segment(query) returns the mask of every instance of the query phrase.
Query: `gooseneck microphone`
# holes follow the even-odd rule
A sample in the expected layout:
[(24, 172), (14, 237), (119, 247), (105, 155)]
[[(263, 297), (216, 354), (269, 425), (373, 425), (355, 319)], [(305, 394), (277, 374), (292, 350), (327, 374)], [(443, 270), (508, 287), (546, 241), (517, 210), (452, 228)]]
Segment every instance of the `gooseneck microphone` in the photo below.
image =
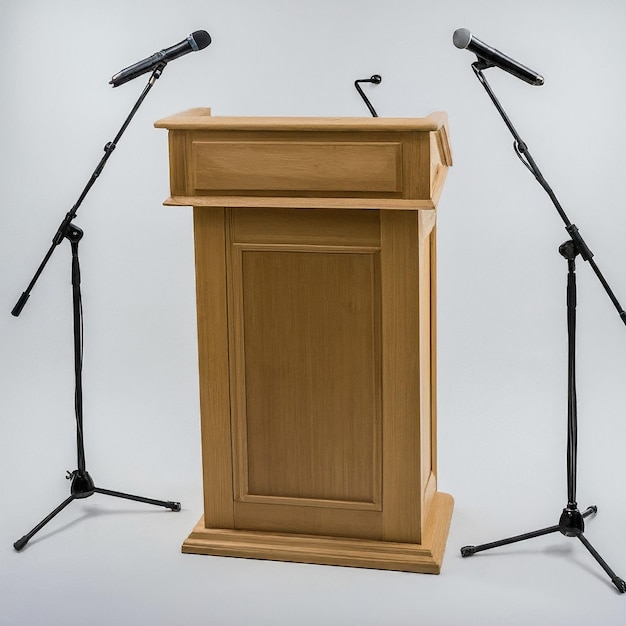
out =
[(116, 87), (129, 81), (139, 76), (152, 71), (157, 68), (160, 64), (165, 64), (186, 54), (206, 48), (211, 42), (211, 37), (205, 30), (192, 32), (186, 39), (175, 45), (160, 51), (120, 71), (111, 78), (110, 84)]
[(468, 29), (462, 28), (456, 30), (453, 35), (453, 42), (456, 47), (460, 49), (466, 49), (476, 54), (478, 58), (491, 66), (497, 67), (530, 84), (539, 86), (544, 84), (544, 78), (536, 72), (507, 56), (498, 50), (487, 45), (472, 35)]

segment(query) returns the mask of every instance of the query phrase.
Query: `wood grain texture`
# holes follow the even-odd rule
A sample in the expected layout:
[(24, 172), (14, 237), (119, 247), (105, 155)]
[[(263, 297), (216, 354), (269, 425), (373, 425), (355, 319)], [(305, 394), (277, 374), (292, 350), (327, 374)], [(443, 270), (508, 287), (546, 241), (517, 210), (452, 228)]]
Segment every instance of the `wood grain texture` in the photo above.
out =
[(249, 191), (350, 192), (400, 192), (402, 188), (402, 146), (401, 142), (298, 141), (294, 140), (248, 141), (243, 139), (239, 141), (194, 141), (191, 147), (194, 177), (192, 186), (194, 193), (218, 190), (226, 191), (236, 190), (240, 193)]
[[(321, 209), (356, 209), (387, 210), (399, 210), (410, 211), (436, 209), (436, 204), (433, 199), (401, 199), (372, 198), (360, 197), (317, 197), (313, 195), (306, 196), (302, 193), (302, 197), (290, 196), (248, 196), (232, 195), (228, 196), (216, 195), (179, 195), (171, 196), (163, 202), (167, 206), (196, 206), (236, 208), (247, 208), (254, 209), (258, 208)], [(441, 184), (443, 184), (444, 175), (441, 179)], [(441, 169), (445, 173), (445, 168)]]
[(228, 131), (245, 130), (256, 131), (260, 130), (299, 131), (316, 132), (320, 130), (347, 131), (363, 131), (367, 133), (386, 131), (406, 131), (431, 132), (447, 127), (447, 113), (437, 112), (423, 118), (317, 117), (245, 117), (211, 116), (211, 110), (206, 108), (198, 108), (189, 110), (159, 120), (154, 123), (154, 127), (175, 130), (224, 130)]
[(421, 493), (420, 439), (421, 435), (420, 410), (420, 370), (419, 317), (424, 311), (420, 309), (419, 282), (418, 213), (381, 212), (381, 261), (383, 316), (382, 339), (384, 348), (382, 376), (383, 386), (383, 430), (384, 434), (383, 453), (383, 539), (391, 541), (421, 542), (421, 498), (414, 495)]
[(453, 508), (453, 498), (447, 494), (439, 493), (434, 495), (424, 530), (422, 543), (417, 544), (330, 537), (319, 537), (288, 533), (237, 531), (207, 528), (202, 518), (183, 544), (182, 551), (188, 553), (322, 564), (436, 574), (440, 574)]
[(245, 206), (222, 198), (236, 197), (281, 198), (311, 198), (308, 209), (318, 206), (316, 200), (345, 199), (347, 208), (354, 199), (404, 200), (413, 208), (433, 208), (440, 193), (451, 158), (447, 137), (447, 116), (442, 112), (421, 119), (379, 118), (229, 118), (212, 117), (201, 110), (188, 112), (158, 121), (156, 126), (170, 130), (170, 173), (172, 196), (167, 203), (200, 206)]
[(302, 211), (291, 208), (276, 208), (268, 211), (260, 207), (255, 208), (241, 208), (231, 213), (232, 241), (236, 244), (262, 244), (268, 242), (268, 228), (271, 229), (270, 237), (273, 245), (341, 246), (380, 248), (380, 221), (377, 211), (350, 211), (330, 209), (306, 210)]
[(194, 223), (199, 363), (201, 425), (203, 457), (204, 508), (206, 522), (216, 527), (234, 528), (231, 446), (231, 423), (227, 305), (226, 287), (225, 224), (224, 209), (194, 209)]
[(212, 118), (206, 110), (193, 110), (157, 123), (170, 130), (171, 205), (194, 204), (204, 499), (204, 517), (184, 544), (182, 551), (437, 573), (441, 565), (453, 505), (451, 497), (437, 492), (436, 353), (436, 206), (451, 159), (445, 113), (420, 120), (280, 118)]
[[(227, 240), (230, 305), (231, 391), (236, 527), (251, 529), (285, 528), (285, 524), (299, 532), (333, 534), (380, 538), (381, 477), (380, 358), (380, 226), (375, 214), (365, 211), (353, 211), (348, 218), (342, 211), (302, 211), (290, 210), (257, 212), (231, 209)], [(328, 237), (334, 244), (322, 243)], [(377, 510), (377, 515), (363, 513)]]
[(380, 313), (377, 252), (338, 252), (326, 250), (252, 249), (239, 246), (236, 251), (244, 318), (236, 322), (244, 338), (245, 381), (238, 381), (245, 390), (245, 436), (240, 442), (246, 449), (246, 464), (241, 473), (247, 477), (247, 489), (242, 488), (242, 495), (273, 496), (312, 499), (353, 501), (380, 505), (379, 435), (380, 431), (378, 334)]

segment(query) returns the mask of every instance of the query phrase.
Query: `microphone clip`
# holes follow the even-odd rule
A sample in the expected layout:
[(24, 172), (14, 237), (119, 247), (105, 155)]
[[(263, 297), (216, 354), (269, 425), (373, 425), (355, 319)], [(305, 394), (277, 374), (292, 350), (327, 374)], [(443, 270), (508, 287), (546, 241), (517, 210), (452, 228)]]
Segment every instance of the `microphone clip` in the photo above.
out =
[(154, 68), (151, 76), (148, 82), (152, 85), (160, 78), (164, 70), (167, 65), (167, 61), (163, 60), (157, 64)]
[(473, 68), (475, 72), (485, 70), (491, 68), (496, 67), (495, 63), (486, 60), (477, 55), (477, 60), (472, 64), (472, 68)]

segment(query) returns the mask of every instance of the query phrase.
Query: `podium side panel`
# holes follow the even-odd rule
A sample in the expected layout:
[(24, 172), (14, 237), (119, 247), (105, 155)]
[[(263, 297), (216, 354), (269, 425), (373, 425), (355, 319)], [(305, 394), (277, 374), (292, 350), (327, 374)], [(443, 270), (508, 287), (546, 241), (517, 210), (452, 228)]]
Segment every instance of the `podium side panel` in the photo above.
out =
[(194, 207), (194, 233), (195, 241), (199, 372), (205, 523), (208, 528), (234, 528), (232, 473), (228, 338), (225, 249), (225, 209)]
[(431, 361), (431, 431), (431, 469), (436, 479), (438, 472), (437, 435), (437, 227), (435, 222), (432, 228), (429, 239), (431, 260), (430, 268), (431, 272), (430, 283), (431, 320), (430, 329)]
[(420, 389), (421, 463), (422, 499), (422, 524), (426, 523), (428, 508), (437, 489), (436, 470), (436, 296), (435, 233), (436, 210), (423, 210), (418, 212), (419, 240), (419, 303)]
[(186, 196), (190, 195), (188, 163), (188, 143), (189, 133), (186, 131), (170, 131), (168, 135), (170, 162), (170, 188), (172, 196)]
[(383, 540), (416, 543), (421, 541), (422, 509), (420, 395), (420, 359), (419, 318), (420, 314), (418, 212), (385, 211), (381, 213), (382, 334), (383, 344), (382, 378), (383, 394)]

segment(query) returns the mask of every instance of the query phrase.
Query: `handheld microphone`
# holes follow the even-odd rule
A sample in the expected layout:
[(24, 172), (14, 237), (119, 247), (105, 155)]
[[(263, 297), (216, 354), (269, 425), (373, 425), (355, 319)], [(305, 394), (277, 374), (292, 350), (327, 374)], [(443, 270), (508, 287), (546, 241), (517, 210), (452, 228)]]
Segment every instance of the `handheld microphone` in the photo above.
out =
[(207, 31), (196, 31), (187, 37), (186, 39), (175, 45), (160, 51), (143, 60), (136, 63), (120, 71), (112, 77), (109, 84), (116, 87), (129, 81), (141, 75), (152, 71), (160, 64), (165, 64), (186, 54), (206, 48), (211, 42), (211, 38)]
[(460, 49), (467, 49), (477, 55), (478, 58), (486, 62), (491, 66), (495, 66), (532, 85), (544, 85), (544, 79), (541, 75), (507, 56), (498, 50), (487, 45), (472, 35), (468, 29), (462, 28), (456, 30), (453, 35), (453, 42), (456, 47)]

